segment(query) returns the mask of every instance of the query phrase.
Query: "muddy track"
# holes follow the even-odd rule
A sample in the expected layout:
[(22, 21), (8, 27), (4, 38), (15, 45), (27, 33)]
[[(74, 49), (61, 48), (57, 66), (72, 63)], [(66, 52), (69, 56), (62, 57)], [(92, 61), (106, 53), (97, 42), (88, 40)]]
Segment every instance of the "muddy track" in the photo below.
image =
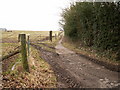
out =
[(75, 88), (112, 88), (119, 87), (120, 83), (118, 77), (120, 74), (120, 73), (114, 72), (107, 69), (102, 66), (98, 65), (99, 64), (94, 63), (87, 58), (81, 56), (72, 51), (71, 51), (63, 46), (62, 47), (61, 41), (62, 43), (62, 38), (58, 43), (55, 48), (56, 49), (56, 53), (45, 50), (41, 47), (37, 45), (33, 44), (32, 47), (33, 45), (36, 49), (40, 50), (41, 56), (41, 57), (49, 63), (52, 67), (57, 76), (58, 83), (58, 87), (62, 88), (66, 87)]
[(59, 56), (59, 54), (48, 51), (47, 51), (43, 49), (39, 46), (34, 44), (30, 44), (38, 50), (40, 50), (40, 53), (43, 55), (41, 57), (49, 63), (52, 67), (52, 68), (56, 75), (57, 77), (58, 83), (57, 87), (58, 85), (58, 88), (64, 87), (65, 88), (80, 88), (81, 87), (81, 83), (80, 83), (79, 79), (76, 79), (78, 78), (74, 75), (68, 70), (66, 70), (65, 66), (63, 66), (57, 63), (57, 61), (61, 60), (60, 59)]
[(103, 66), (108, 69), (113, 71), (120, 72), (120, 65), (119, 64), (117, 65), (113, 65), (113, 64), (102, 61), (92, 58), (82, 54), (78, 53), (75, 53), (81, 57), (85, 58), (95, 63)]
[(38, 43), (36, 44), (40, 44), (52, 49), (55, 49), (55, 47), (48, 45), (44, 43)]

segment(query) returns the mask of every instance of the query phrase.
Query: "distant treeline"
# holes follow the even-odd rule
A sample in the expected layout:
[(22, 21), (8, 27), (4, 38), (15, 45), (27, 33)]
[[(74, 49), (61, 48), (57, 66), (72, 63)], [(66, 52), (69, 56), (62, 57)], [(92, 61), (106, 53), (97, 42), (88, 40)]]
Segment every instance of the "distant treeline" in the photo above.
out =
[(119, 60), (120, 58), (120, 2), (115, 2), (117, 3), (111, 2), (77, 2), (73, 4), (72, 3), (70, 7), (65, 9), (62, 14), (63, 20), (62, 18), (63, 27), (66, 36), (73, 40), (79, 40), (83, 46), (91, 47), (95, 49), (97, 51), (101, 52), (105, 52), (112, 58), (113, 53), (114, 55), (115, 60)]

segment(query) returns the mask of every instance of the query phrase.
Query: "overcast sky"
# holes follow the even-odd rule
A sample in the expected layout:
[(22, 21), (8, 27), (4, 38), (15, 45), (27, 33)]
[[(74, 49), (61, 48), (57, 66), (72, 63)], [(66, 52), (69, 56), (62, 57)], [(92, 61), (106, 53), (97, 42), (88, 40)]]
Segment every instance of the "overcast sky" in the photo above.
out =
[(60, 15), (62, 8), (68, 7), (70, 3), (71, 2), (76, 0), (0, 0), (0, 28), (5, 28), (13, 30), (58, 30), (59, 28), (59, 24), (58, 24), (60, 17)]
[[(58, 21), (59, 23), (60, 18), (60, 14), (63, 8), (68, 7), (70, 4), (70, 2), (79, 1), (84, 1), (82, 0), (0, 0), (0, 28), (7, 28), (9, 30), (59, 30), (60, 27)], [(86, 0), (89, 1), (95, 1), (93, 0)], [(94, 0), (97, 1), (103, 1), (101, 0)], [(108, 0), (106, 0), (104, 1), (110, 1)], [(111, 1), (115, 1), (114, 0), (110, 0)], [(120, 1), (118, 0), (116, 0), (116, 1)]]

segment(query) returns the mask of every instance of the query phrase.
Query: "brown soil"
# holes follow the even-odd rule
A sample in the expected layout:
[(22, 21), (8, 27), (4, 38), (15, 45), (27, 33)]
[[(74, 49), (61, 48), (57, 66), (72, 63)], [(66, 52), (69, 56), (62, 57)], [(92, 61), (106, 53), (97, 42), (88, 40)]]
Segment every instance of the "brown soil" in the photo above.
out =
[(36, 45), (32, 45), (35, 47), (39, 50), (42, 55), (42, 59), (43, 57), (53, 68), (57, 76), (58, 82), (58, 87), (63, 88), (69, 87), (74, 88), (107, 88), (111, 88), (118, 87), (120, 84), (118, 76), (120, 75), (120, 73), (118, 72), (111, 71), (105, 68), (104, 67), (94, 63), (86, 58), (82, 57), (78, 55), (74, 52), (62, 46), (61, 41), (63, 40), (60, 40), (56, 47), (56, 53), (55, 53), (48, 51), (44, 50), (40, 47)]

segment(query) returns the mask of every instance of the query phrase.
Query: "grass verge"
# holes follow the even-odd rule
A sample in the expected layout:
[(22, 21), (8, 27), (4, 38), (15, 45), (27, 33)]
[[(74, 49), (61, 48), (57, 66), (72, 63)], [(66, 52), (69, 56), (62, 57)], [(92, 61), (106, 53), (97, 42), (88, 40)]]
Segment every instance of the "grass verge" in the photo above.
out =
[(106, 57), (105, 57), (102, 55), (98, 53), (94, 50), (92, 50), (92, 49), (87, 47), (83, 47), (79, 45), (77, 44), (79, 43), (74, 43), (68, 40), (64, 39), (62, 43), (63, 45), (64, 46), (77, 53), (77, 54), (81, 54), (89, 57), (92, 58), (97, 59), (95, 60), (103, 61), (103, 62), (115, 65), (119, 65), (120, 63), (120, 61), (112, 60)]
[[(39, 53), (38, 50), (37, 50), (33, 47), (31, 47), (30, 57), (29, 55), (28, 60), (29, 65), (30, 73), (26, 72), (24, 72), (21, 61), (22, 59), (21, 60), (21, 55), (18, 55), (20, 56), (16, 58), (16, 62), (20, 62), (18, 63), (17, 63), (14, 70), (13, 71), (9, 70), (8, 69), (9, 73), (5, 74), (4, 73), (3, 81), (4, 85), (3, 83), (4, 88), (55, 88), (56, 86), (56, 77), (54, 73), (48, 63), (46, 62), (42, 59), (41, 58)], [(12, 67), (15, 63), (11, 65)]]

